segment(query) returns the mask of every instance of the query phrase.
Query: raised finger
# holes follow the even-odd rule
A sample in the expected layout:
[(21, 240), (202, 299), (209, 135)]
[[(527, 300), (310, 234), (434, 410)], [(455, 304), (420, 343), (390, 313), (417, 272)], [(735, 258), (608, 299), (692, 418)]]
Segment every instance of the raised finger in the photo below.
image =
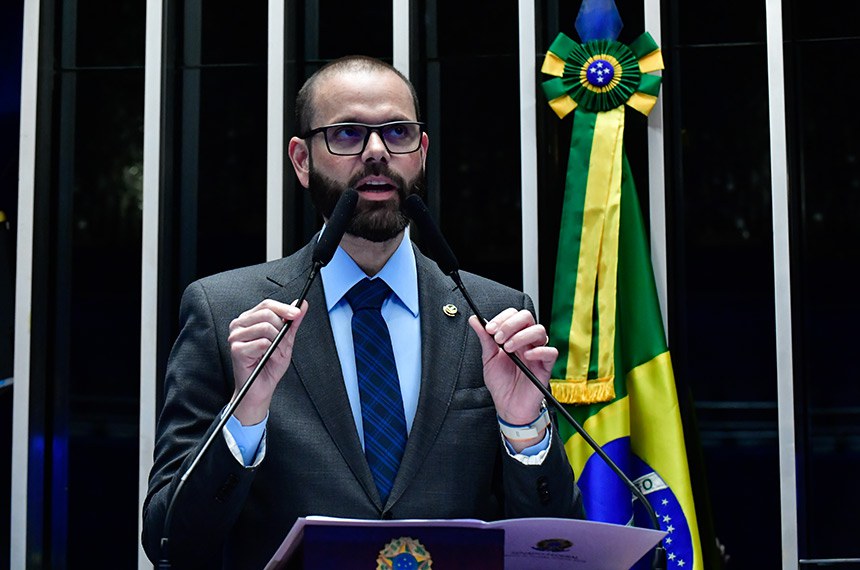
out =
[(543, 326), (535, 324), (514, 332), (503, 344), (503, 347), (506, 351), (511, 352), (545, 346), (548, 340), (548, 337)]
[(529, 349), (523, 352), (523, 358), (531, 364), (535, 364), (540, 366), (547, 372), (551, 371), (558, 357), (558, 351), (556, 348), (548, 346), (541, 346)]
[(494, 335), (499, 331), (501, 326), (511, 317), (517, 313), (517, 310), (513, 308), (507, 308), (491, 319), (486, 323), (485, 329), (489, 334)]
[(300, 309), (294, 306), (278, 302), (270, 299), (266, 299), (251, 309), (244, 312), (231, 322), (231, 329), (234, 327), (247, 327), (260, 322), (268, 322), (277, 327), (280, 328), (284, 321), (296, 319), (301, 313)]
[(259, 339), (271, 341), (275, 338), (280, 330), (284, 326), (284, 322), (278, 317), (273, 321), (269, 319), (242, 326), (231, 327), (227, 342), (233, 343), (238, 342), (247, 342)]
[(519, 310), (508, 316), (504, 321), (500, 323), (498, 330), (494, 335), (494, 339), (500, 344), (505, 343), (520, 332), (535, 325), (535, 321), (533, 316), (528, 310)]

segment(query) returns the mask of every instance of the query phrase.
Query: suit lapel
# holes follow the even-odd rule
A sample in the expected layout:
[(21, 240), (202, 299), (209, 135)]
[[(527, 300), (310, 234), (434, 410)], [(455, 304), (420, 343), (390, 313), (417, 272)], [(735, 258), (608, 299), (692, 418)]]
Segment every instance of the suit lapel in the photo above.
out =
[[(381, 508), (381, 501), (357, 434), (353, 417), (345, 387), (327, 311), (322, 280), (317, 276), (307, 295), (309, 309), (297, 334), (291, 365), (298, 375), (331, 439), (370, 498)], [(299, 252), (286, 264), (281, 267), (281, 273), (270, 274), (269, 279), (280, 286), (271, 297), (289, 303), (298, 297), (312, 265), (311, 258), (312, 249), (309, 245)]]
[(466, 338), (468, 332), (467, 315), (459, 313), (454, 317), (446, 316), (442, 309), (447, 304), (462, 304), (463, 300), (450, 279), (439, 271), (436, 264), (415, 250), (418, 273), (419, 307), (421, 318), (422, 349), (421, 356), (422, 376), (418, 406), (404, 454), (387, 506), (397, 501), (424, 464), (424, 459), (434, 443), (448, 410), (460, 373)]

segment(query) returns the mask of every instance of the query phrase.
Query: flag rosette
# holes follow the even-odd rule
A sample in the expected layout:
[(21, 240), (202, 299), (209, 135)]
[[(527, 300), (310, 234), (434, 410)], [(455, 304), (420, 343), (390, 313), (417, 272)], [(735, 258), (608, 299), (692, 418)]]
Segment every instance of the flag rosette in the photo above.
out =
[(629, 46), (611, 39), (596, 39), (580, 44), (561, 32), (548, 49), (541, 72), (555, 76), (541, 85), (555, 113), (561, 118), (577, 108), (592, 112), (608, 111), (627, 104), (645, 115), (649, 114), (657, 99), (661, 82), (660, 76), (649, 75), (649, 72), (663, 69), (662, 53), (653, 38), (646, 32)]

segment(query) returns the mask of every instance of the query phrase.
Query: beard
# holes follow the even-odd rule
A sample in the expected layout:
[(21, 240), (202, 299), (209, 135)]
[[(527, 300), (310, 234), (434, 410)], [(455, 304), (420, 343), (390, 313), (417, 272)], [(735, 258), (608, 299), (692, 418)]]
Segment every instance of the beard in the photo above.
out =
[(414, 194), (424, 197), (425, 183), (425, 174), (423, 169), (412, 181), (406, 182), (402, 177), (391, 171), (385, 163), (366, 164), (363, 170), (351, 178), (345, 185), (316, 172), (311, 161), (309, 177), (309, 191), (312, 202), (317, 210), (324, 218), (329, 219), (339, 198), (347, 188), (355, 188), (355, 184), (364, 177), (374, 175), (387, 177), (397, 186), (397, 196), (384, 201), (375, 201), (359, 200), (353, 217), (345, 233), (374, 242), (383, 242), (392, 239), (407, 227), (409, 220), (401, 211), (401, 205), (409, 195)]

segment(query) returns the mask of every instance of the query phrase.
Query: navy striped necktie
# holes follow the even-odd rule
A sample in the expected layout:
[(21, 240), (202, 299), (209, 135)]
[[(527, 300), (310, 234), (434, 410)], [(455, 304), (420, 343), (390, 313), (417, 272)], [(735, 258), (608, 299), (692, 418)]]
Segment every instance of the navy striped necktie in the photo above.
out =
[(365, 278), (344, 295), (353, 309), (352, 330), (364, 433), (365, 454), (383, 503), (388, 498), (404, 452), (407, 436), (404, 409), (389, 331), (380, 311), (381, 305), (392, 291), (382, 279), (369, 279)]

